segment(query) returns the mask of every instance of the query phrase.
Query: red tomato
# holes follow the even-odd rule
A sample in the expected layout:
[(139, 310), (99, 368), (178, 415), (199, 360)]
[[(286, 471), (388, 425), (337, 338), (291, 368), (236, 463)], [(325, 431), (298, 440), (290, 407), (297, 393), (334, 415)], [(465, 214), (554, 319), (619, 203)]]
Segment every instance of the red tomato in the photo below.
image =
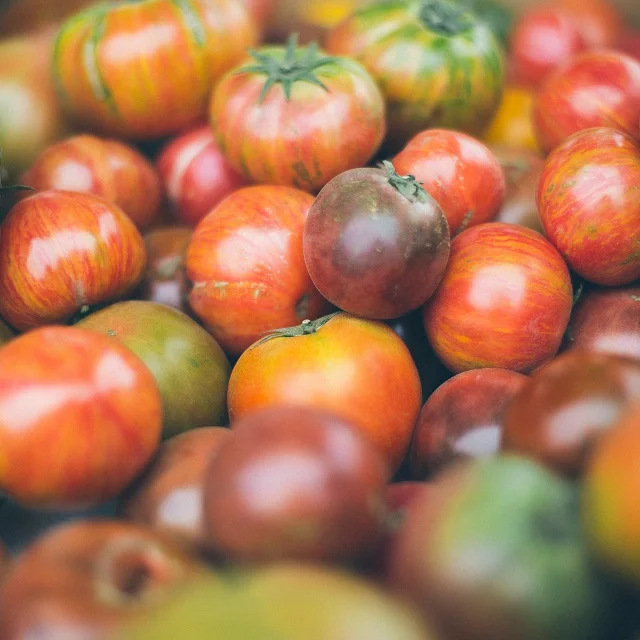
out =
[(547, 236), (560, 252), (574, 271), (589, 281), (609, 286), (627, 284), (640, 277), (640, 145), (630, 137), (613, 129), (597, 128), (580, 132), (569, 138), (548, 157), (539, 183), (537, 198), (540, 217)]
[(400, 338), (385, 324), (340, 313), (297, 328), (274, 333), (272, 337), (256, 344), (243, 353), (232, 372), (228, 396), (229, 413), (232, 421), (258, 408), (286, 404), (309, 406), (335, 413), (356, 425), (369, 436), (386, 457), (391, 473), (398, 468), (408, 449), (412, 432), (421, 406), (421, 392), (419, 376), (409, 351)]
[(559, 4), (563, 11), (569, 14), (578, 27), (582, 36), (588, 47), (610, 47), (616, 45), (619, 40), (623, 24), (621, 12), (611, 0), (560, 0)]
[(265, 47), (252, 54), (255, 60), (229, 73), (215, 89), (210, 106), (210, 117), (220, 147), (232, 166), (253, 181), (291, 186), (311, 191), (318, 190), (332, 178), (346, 170), (364, 166), (377, 150), (385, 134), (385, 104), (381, 93), (373, 79), (360, 64), (350, 59), (330, 57), (313, 46), (297, 48), (293, 37), (287, 47)]
[(438, 203), (446, 216), (452, 236), (466, 228), (491, 220), (498, 212), (503, 203), (505, 192), (505, 177), (498, 160), (487, 146), (466, 134), (454, 131), (433, 129), (417, 134), (394, 159), (393, 163), (398, 173), (414, 175), (424, 188)]
[(159, 443), (162, 420), (161, 398), (153, 376), (141, 360), (119, 342), (92, 332), (72, 327), (46, 327), (14, 339), (0, 350), (0, 488), (23, 504), (38, 507), (80, 507), (97, 504), (116, 496), (135, 478), (152, 457)]
[(550, 6), (533, 7), (522, 14), (515, 26), (511, 39), (511, 59), (513, 76), (520, 83), (534, 87), (538, 86), (548, 74), (572, 56), (585, 48), (585, 42), (574, 20), (558, 6)]
[(91, 193), (115, 203), (132, 219), (138, 228), (144, 228), (152, 222), (159, 212), (162, 199), (162, 185), (153, 165), (136, 149), (114, 140), (105, 140), (89, 135), (79, 135), (50, 146), (40, 154), (20, 181), (40, 191), (53, 189)]
[(629, 28), (624, 30), (616, 48), (626, 54), (640, 60), (640, 29)]
[(0, 238), (0, 313), (10, 324), (21, 330), (66, 320), (85, 307), (118, 298), (134, 288), (143, 276), (146, 254), (143, 240), (133, 223), (117, 206), (90, 194), (51, 190), (38, 193), (15, 205), (3, 223)]
[(265, 332), (297, 324), (306, 319), (314, 319), (329, 311), (329, 305), (315, 288), (305, 266), (302, 245), (302, 233), (307, 214), (313, 202), (313, 197), (304, 192), (284, 186), (255, 186), (241, 189), (227, 198), (202, 221), (195, 231), (186, 258), (187, 275), (194, 285), (190, 295), (190, 305), (227, 353), (239, 355)]
[(453, 240), (447, 270), (438, 290), (424, 308), (424, 321), (428, 337), (436, 353), (449, 369), (456, 372), (485, 367), (493, 367), (529, 372), (554, 356), (559, 347), (570, 316), (572, 304), (572, 285), (567, 267), (554, 247), (539, 234), (523, 227), (501, 223), (486, 223), (463, 232)]
[(276, 0), (241, 0), (255, 20), (258, 25), (264, 25), (272, 12), (276, 3)]
[(177, 137), (164, 148), (157, 161), (158, 170), (163, 181), (176, 219), (185, 225), (194, 226), (212, 210), (221, 200), (234, 191), (247, 184), (247, 181), (228, 164), (215, 141), (210, 127), (206, 125)]
[(584, 129), (595, 127), (612, 127), (640, 139), (640, 61), (614, 51), (600, 50), (582, 53), (550, 75), (539, 90), (534, 109), (534, 120), (539, 143), (544, 150), (549, 152), (572, 134)]

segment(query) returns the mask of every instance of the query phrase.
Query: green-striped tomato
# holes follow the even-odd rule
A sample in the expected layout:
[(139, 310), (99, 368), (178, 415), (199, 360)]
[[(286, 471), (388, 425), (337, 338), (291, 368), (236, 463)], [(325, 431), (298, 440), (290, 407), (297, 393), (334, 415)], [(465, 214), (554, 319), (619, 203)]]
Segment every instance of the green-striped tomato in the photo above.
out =
[(391, 0), (381, 3), (375, 3), (358, 11), (331, 32), (326, 47), (331, 53), (355, 57), (369, 70), (382, 88), (388, 103), (388, 121), (392, 146), (397, 147), (421, 130), (434, 127), (455, 129), (478, 134), (489, 124), (498, 107), (502, 91), (504, 72), (502, 48), (486, 23), (453, 0)]
[(130, 0), (126, 2), (105, 2), (80, 12), (65, 22), (59, 32), (54, 49), (54, 73), (60, 93), (75, 116), (106, 133), (134, 139), (154, 138), (181, 130), (204, 117), (211, 87), (216, 80), (243, 57), (245, 48), (256, 41), (256, 28), (243, 4), (234, 0)]
[(317, 191), (339, 173), (365, 165), (381, 144), (385, 131), (385, 108), (383, 96), (369, 73), (358, 63), (347, 58), (330, 57), (313, 45), (298, 48), (293, 36), (286, 47), (269, 46), (250, 53), (254, 59), (226, 75), (214, 91), (210, 108), (210, 118), (219, 145), (232, 167), (254, 182), (291, 186), (307, 191)]

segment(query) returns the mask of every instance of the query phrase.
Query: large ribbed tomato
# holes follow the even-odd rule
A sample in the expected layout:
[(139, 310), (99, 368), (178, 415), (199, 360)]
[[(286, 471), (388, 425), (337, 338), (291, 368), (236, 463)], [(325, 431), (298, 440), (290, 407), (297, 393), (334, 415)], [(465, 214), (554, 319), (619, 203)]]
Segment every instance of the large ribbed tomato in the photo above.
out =
[(66, 21), (59, 32), (54, 50), (53, 68), (59, 90), (73, 114), (83, 121), (107, 133), (134, 139), (153, 138), (175, 132), (194, 124), (205, 115), (208, 97), (213, 83), (243, 57), (245, 48), (256, 42), (256, 28), (244, 4), (235, 0), (129, 0), (125, 2), (104, 2), (80, 12)]
[(329, 57), (314, 45), (298, 48), (295, 35), (286, 47), (272, 46), (250, 52), (254, 59), (226, 75), (214, 91), (210, 107), (210, 117), (219, 145), (232, 167), (255, 182), (285, 185), (316, 192), (335, 176), (347, 170), (365, 165), (377, 150), (385, 134), (385, 108), (381, 92), (367, 71), (353, 59)]

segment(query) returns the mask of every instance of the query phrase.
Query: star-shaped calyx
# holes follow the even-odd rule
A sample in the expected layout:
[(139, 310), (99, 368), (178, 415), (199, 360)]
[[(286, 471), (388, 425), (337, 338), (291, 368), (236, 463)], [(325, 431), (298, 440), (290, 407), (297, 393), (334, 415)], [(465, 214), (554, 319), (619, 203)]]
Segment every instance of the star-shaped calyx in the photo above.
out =
[(384, 159), (381, 168), (386, 171), (388, 180), (391, 185), (404, 196), (412, 202), (418, 201), (422, 203), (427, 203), (430, 198), (429, 194), (425, 191), (422, 185), (423, 183), (418, 181), (413, 175), (402, 176), (397, 173), (392, 163)]
[(467, 7), (462, 4), (454, 3), (449, 0), (423, 0), (419, 15), (422, 22), (430, 30), (443, 35), (454, 35), (467, 30), (472, 26), (473, 21)]

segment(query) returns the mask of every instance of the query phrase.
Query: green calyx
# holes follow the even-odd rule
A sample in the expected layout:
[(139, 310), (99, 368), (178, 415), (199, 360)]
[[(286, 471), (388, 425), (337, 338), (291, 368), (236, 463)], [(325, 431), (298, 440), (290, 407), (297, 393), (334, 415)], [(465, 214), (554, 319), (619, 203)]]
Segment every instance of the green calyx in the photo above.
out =
[(318, 331), (332, 319), (342, 312), (336, 312), (315, 320), (305, 320), (298, 326), (280, 329), (268, 332), (259, 340), (250, 347), (252, 349), (270, 340), (277, 338), (285, 338), (298, 337), (315, 334)]
[(416, 202), (427, 203), (429, 200), (429, 196), (422, 186), (422, 183), (417, 180), (413, 175), (402, 176), (397, 173), (392, 163), (386, 160), (382, 162), (382, 167), (387, 173), (388, 182), (405, 197), (412, 202)]
[(327, 91), (329, 90), (316, 75), (316, 71), (323, 66), (337, 62), (339, 58), (328, 56), (322, 53), (315, 42), (310, 44), (306, 47), (298, 47), (298, 34), (292, 34), (283, 53), (281, 49), (264, 50), (260, 51), (251, 49), (248, 54), (255, 60), (256, 64), (246, 66), (237, 71), (238, 74), (251, 73), (263, 74), (267, 77), (259, 99), (261, 103), (271, 88), (277, 84), (282, 85), (287, 100), (290, 100), (293, 85), (297, 82), (307, 82), (318, 86)]
[(423, 0), (419, 12), (419, 17), (425, 27), (434, 32), (444, 35), (451, 36), (468, 30), (473, 24), (473, 20), (472, 16), (464, 6), (447, 0)]

